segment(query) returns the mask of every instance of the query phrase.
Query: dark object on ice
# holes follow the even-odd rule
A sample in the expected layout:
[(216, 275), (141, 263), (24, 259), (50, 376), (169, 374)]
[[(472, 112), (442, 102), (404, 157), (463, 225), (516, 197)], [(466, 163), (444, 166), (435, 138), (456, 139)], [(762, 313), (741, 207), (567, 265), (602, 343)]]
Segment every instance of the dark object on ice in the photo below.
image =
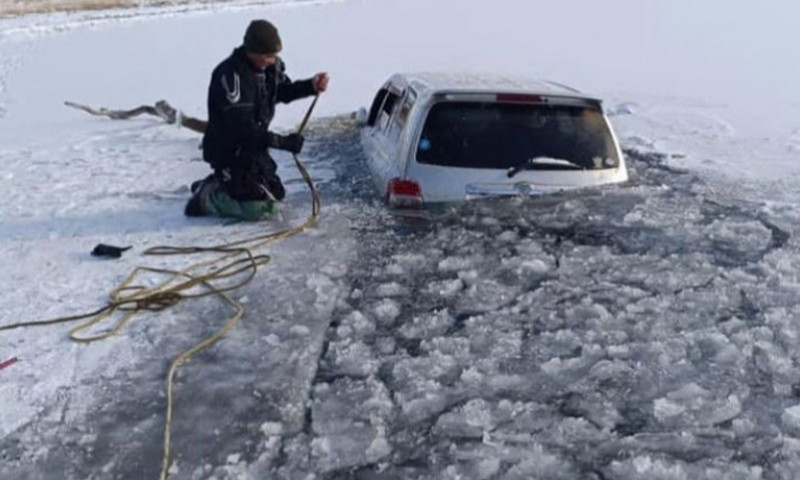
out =
[(164, 100), (159, 100), (154, 106), (144, 105), (128, 110), (113, 110), (103, 107), (97, 108), (69, 101), (64, 101), (65, 105), (84, 111), (92, 115), (101, 116), (106, 116), (115, 120), (128, 119), (143, 114), (147, 114), (159, 117), (169, 124), (176, 124), (202, 134), (204, 133), (207, 125), (206, 121), (189, 116), (177, 110)]
[(92, 251), (90, 255), (96, 256), (113, 258), (117, 258), (121, 257), (122, 253), (127, 250), (131, 248), (131, 246), (124, 247), (120, 247), (99, 243), (101, 244), (96, 245)]
[(2, 370), (16, 363), (19, 360), (15, 357), (10, 358), (10, 359), (0, 362), (0, 370)]

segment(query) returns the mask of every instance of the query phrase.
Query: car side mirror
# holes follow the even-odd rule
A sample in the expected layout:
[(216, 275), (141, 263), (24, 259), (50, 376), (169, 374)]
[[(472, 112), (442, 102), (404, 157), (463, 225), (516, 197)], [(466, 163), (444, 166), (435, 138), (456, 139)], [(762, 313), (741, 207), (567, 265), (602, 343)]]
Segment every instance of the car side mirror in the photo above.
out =
[(368, 113), (363, 106), (356, 111), (354, 116), (357, 126), (361, 127), (366, 126), (368, 117)]

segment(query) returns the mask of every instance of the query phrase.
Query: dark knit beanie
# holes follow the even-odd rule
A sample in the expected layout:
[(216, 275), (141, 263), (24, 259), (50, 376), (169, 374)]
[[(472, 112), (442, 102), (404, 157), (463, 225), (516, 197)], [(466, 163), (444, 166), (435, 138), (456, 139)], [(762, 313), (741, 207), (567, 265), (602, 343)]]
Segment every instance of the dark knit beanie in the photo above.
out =
[(254, 20), (249, 24), (244, 37), (244, 46), (246, 51), (250, 53), (265, 54), (277, 54), (282, 48), (282, 44), (276, 27), (271, 23), (265, 20)]

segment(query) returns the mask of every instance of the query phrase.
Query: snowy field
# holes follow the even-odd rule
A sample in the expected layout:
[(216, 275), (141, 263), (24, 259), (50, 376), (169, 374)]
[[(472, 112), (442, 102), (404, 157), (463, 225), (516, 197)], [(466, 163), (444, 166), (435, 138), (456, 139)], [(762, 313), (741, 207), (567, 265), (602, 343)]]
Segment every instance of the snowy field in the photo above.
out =
[[(303, 156), (323, 196), (320, 226), (265, 250), (273, 259), (235, 298), (247, 308), (243, 322), (225, 339), (184, 366), (177, 377), (171, 475), (174, 479), (780, 479), (800, 479), (800, 62), (796, 62), (798, 3), (707, 0), (699, 2), (476, 0), (357, 0), (216, 4), (29, 16), (0, 22), (0, 326), (91, 311), (139, 264), (180, 269), (191, 259), (146, 257), (141, 252), (155, 245), (212, 245), (302, 222), (310, 210), (309, 194), (287, 155), (277, 157), (290, 193), (278, 221), (252, 225), (182, 217), (189, 183), (206, 174), (196, 134), (146, 118), (115, 122), (63, 107), (63, 100), (127, 109), (163, 98), (192, 115), (203, 117), (210, 70), (237, 45), (250, 18), (268, 17), (281, 28), (289, 73), (298, 79), (326, 69), (333, 79), (314, 116)], [(505, 199), (432, 209), (427, 219), (390, 215), (370, 185), (351, 112), (369, 103), (383, 80), (396, 70), (499, 71), (552, 79), (601, 95), (628, 156), (632, 180), (626, 185), (533, 199)], [(0, 370), (0, 479), (155, 479), (159, 477), (165, 404), (164, 379), (171, 359), (209, 334), (230, 315), (229, 307), (211, 296), (138, 317), (115, 338), (85, 346), (68, 341), (69, 325), (0, 331), (0, 361), (19, 359)], [(280, 109), (274, 128), (288, 132), (303, 117), (308, 101)], [(88, 253), (97, 242), (133, 246), (120, 260), (97, 260)]]
[[(135, 16), (152, 14), (163, 14), (165, 8), (160, 8), (161, 12), (147, 12), (154, 7), (165, 7), (185, 11), (209, 8), (214, 8), (214, 5), (207, 6), (203, 4), (217, 4), (226, 3), (228, 8), (232, 6), (247, 6), (262, 5), (270, 3), (285, 3), (287, 0), (0, 0), (0, 18), (42, 13), (65, 12), (73, 12), (97, 10), (109, 10), (115, 8), (128, 10), (120, 13), (126, 16)], [(316, 0), (288, 0), (298, 2), (312, 2)], [(108, 16), (108, 12), (102, 12), (101, 16)]]

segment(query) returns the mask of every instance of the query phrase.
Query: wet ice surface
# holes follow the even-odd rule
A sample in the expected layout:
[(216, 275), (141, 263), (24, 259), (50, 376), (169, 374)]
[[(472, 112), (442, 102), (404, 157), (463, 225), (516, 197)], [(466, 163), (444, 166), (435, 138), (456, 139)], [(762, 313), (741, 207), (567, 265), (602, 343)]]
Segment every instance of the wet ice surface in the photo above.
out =
[[(629, 152), (632, 180), (628, 185), (528, 199), (505, 199), (432, 209), (428, 219), (391, 215), (368, 183), (355, 129), (348, 118), (313, 123), (306, 156), (312, 171), (320, 173), (325, 215), (319, 231), (276, 249), (274, 269), (245, 291), (249, 312), (259, 312), (221, 344), (189, 363), (177, 380), (174, 479), (346, 478), (597, 479), (794, 478), (800, 469), (800, 331), (796, 325), (799, 278), (796, 234), (797, 208), (767, 211), (762, 204), (736, 197), (737, 191), (667, 167), (658, 155)], [(192, 344), (177, 322), (190, 318), (209, 330), (227, 312), (211, 299), (171, 318), (171, 327), (148, 321), (114, 345), (136, 351), (130, 364), (65, 390), (62, 400), (0, 440), (1, 478), (155, 478), (159, 469), (163, 418), (163, 349)], [(301, 212), (307, 200), (294, 176), (281, 169), (294, 192), (288, 204)], [(76, 395), (93, 397), (93, 402), (69, 405)]]

